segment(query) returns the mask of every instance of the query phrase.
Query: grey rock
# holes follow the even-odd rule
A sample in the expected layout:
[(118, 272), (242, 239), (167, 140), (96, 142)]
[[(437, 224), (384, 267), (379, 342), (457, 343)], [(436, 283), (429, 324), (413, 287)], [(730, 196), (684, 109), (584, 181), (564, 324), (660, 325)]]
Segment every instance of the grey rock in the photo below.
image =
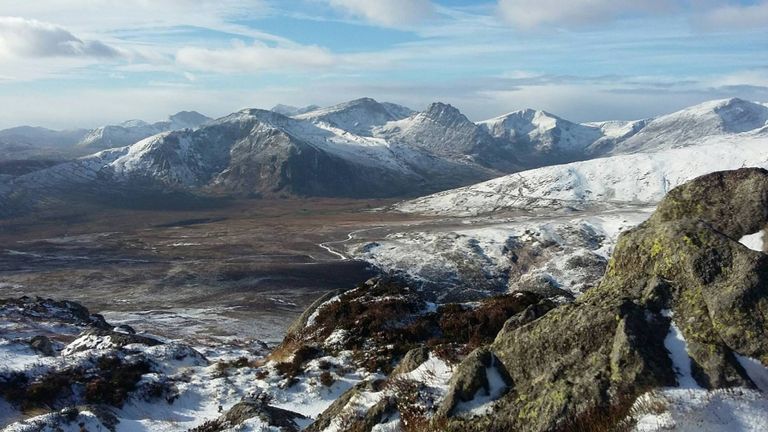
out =
[(485, 348), (479, 348), (474, 351), (460, 364), (450, 380), (448, 391), (437, 412), (438, 417), (451, 416), (457, 405), (461, 402), (468, 402), (474, 399), (479, 391), (484, 391), (485, 395), (490, 395), (490, 385), (487, 374), (487, 369), (493, 367), (499, 372), (507, 387), (511, 387), (513, 383), (512, 379), (507, 372), (505, 367), (492, 352)]
[(52, 343), (48, 337), (40, 335), (33, 337), (30, 341), (30, 346), (36, 351), (45, 356), (55, 356), (56, 354)]
[(394, 377), (411, 372), (417, 368), (422, 364), (429, 359), (430, 352), (428, 348), (423, 346), (409, 350), (390, 375), (390, 377)]

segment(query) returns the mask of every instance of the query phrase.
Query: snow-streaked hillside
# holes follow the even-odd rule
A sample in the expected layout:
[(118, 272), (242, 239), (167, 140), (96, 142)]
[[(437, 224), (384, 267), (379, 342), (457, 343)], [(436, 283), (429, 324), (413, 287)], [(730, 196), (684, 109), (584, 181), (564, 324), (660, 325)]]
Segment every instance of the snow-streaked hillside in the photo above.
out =
[(594, 285), (601, 276), (619, 233), (640, 223), (650, 215), (652, 208), (627, 207), (603, 212), (576, 214), (565, 211), (496, 219), (472, 218), (463, 219), (461, 224), (432, 227), (427, 225), (389, 234), (382, 238), (363, 242), (357, 240), (349, 243), (345, 252), (356, 258), (370, 262), (384, 270), (406, 274), (430, 288), (438, 287), (438, 301), (447, 298), (475, 299), (523, 286), (549, 286), (562, 290), (564, 295), (578, 295)]
[(541, 164), (568, 161), (564, 159), (579, 159), (584, 157), (587, 148), (598, 140), (604, 137), (604, 132), (598, 126), (576, 124), (553, 115), (544, 111), (526, 109), (477, 123), (484, 128), (495, 138), (512, 147), (518, 155), (534, 164)]
[(768, 137), (762, 134), (748, 133), (744, 134), (712, 136), (702, 139), (699, 145), (657, 151), (615, 156), (530, 170), (498, 178), (479, 184), (440, 193), (399, 204), (395, 208), (404, 212), (461, 216), (487, 213), (508, 209), (527, 209), (543, 207), (582, 207), (610, 203), (652, 204), (658, 201), (672, 188), (690, 179), (710, 172), (752, 166), (768, 168)]
[(212, 119), (193, 111), (183, 111), (170, 116), (168, 120), (150, 124), (141, 120), (130, 120), (117, 125), (108, 125), (91, 130), (76, 146), (95, 150), (127, 146), (154, 135), (164, 132), (185, 129), (194, 129)]
[(656, 118), (648, 122), (639, 132), (625, 140), (618, 143), (612, 154), (652, 151), (699, 144), (703, 137), (743, 133), (760, 129), (768, 123), (768, 106), (735, 98), (707, 102)]

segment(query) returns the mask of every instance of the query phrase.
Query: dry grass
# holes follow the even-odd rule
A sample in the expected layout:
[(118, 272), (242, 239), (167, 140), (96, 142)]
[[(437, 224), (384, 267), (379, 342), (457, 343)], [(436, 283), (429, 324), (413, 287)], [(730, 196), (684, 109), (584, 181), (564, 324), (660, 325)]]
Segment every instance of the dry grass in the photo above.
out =
[(566, 418), (558, 428), (557, 432), (630, 432), (636, 423), (636, 418), (644, 414), (658, 414), (666, 411), (668, 407), (663, 398), (653, 397), (655, 393), (651, 392), (640, 398), (636, 398), (635, 393), (626, 393), (614, 398), (610, 406), (595, 406), (574, 416)]

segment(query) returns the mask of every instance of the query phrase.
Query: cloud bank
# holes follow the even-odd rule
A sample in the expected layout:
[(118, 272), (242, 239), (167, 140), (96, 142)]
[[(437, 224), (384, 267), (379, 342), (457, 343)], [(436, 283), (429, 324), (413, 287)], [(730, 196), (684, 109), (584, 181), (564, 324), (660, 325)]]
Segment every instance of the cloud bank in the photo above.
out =
[(117, 57), (121, 55), (118, 50), (106, 44), (96, 40), (82, 40), (64, 28), (40, 21), (14, 17), (0, 17), (0, 57), (36, 58), (45, 57), (91, 57), (102, 58)]
[(181, 66), (193, 70), (209, 72), (230, 73), (247, 73), (265, 71), (316, 68), (331, 66), (334, 62), (334, 56), (326, 49), (316, 46), (293, 45), (289, 46), (269, 46), (259, 41), (249, 46), (242, 42), (236, 42), (231, 48), (218, 50), (196, 47), (184, 47), (176, 54), (176, 61)]

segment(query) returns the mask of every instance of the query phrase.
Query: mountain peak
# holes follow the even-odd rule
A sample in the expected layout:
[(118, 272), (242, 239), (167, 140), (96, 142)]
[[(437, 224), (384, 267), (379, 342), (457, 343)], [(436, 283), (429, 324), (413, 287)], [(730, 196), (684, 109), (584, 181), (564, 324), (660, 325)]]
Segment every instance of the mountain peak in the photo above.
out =
[(324, 108), (319, 109), (295, 117), (299, 119), (321, 122), (362, 136), (371, 136), (374, 127), (382, 126), (389, 122), (403, 119), (411, 115), (412, 111), (408, 108), (393, 103), (379, 102), (372, 98), (364, 97)]
[(350, 101), (345, 104), (350, 105), (354, 105), (373, 104), (379, 104), (379, 102), (372, 98), (368, 97), (361, 97), (363, 98), (358, 98)]
[(449, 104), (440, 102), (436, 102), (429, 105), (425, 111), (420, 114), (422, 118), (428, 119), (444, 126), (457, 125), (468, 123), (474, 125), (459, 109)]
[(294, 116), (303, 114), (311, 112), (321, 108), (317, 105), (310, 105), (303, 107), (298, 107), (290, 105), (278, 104), (273, 107), (269, 110), (286, 116)]
[(212, 119), (195, 111), (181, 111), (168, 117), (170, 124), (170, 129), (174, 130), (179, 129), (188, 129), (186, 128), (194, 129), (211, 120)]
[(149, 125), (147, 122), (139, 119), (131, 119), (133, 120), (128, 120), (120, 123), (116, 126), (118, 126), (126, 128), (130, 128), (145, 127)]
[(455, 107), (447, 103), (439, 102), (435, 102), (430, 104), (424, 112), (432, 116), (440, 116), (449, 115), (453, 116), (458, 115), (462, 115), (460, 111)]
[(558, 122), (568, 121), (546, 111), (529, 108), (524, 108), (524, 109), (513, 111), (486, 121), (480, 122), (481, 124), (488, 123), (498, 123), (502, 122), (506, 123), (518, 121), (529, 123), (541, 123), (544, 121), (554, 124)]

